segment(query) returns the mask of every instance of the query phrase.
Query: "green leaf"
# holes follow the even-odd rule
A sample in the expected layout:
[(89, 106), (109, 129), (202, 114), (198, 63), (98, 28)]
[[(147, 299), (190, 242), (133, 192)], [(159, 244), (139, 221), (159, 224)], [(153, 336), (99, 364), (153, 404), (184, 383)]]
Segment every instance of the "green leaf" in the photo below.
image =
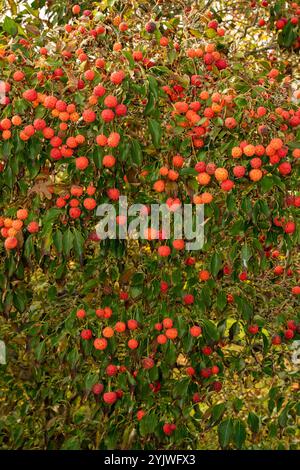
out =
[(155, 99), (155, 100), (157, 99), (159, 94), (158, 87), (158, 83), (156, 79), (152, 76), (150, 75), (146, 78), (148, 78), (149, 85), (149, 89), (151, 93)]
[(139, 166), (142, 164), (143, 160), (143, 156), (141, 146), (139, 142), (135, 139), (132, 139), (131, 143), (132, 157), (132, 162)]
[(210, 341), (217, 341), (219, 338), (219, 332), (216, 326), (212, 321), (205, 319), (204, 318), (201, 322), (201, 323), (203, 327), (203, 333), (205, 338)]
[(86, 377), (85, 380), (85, 387), (87, 390), (91, 390), (94, 385), (98, 382), (98, 374), (90, 372), (89, 372)]
[(74, 436), (67, 439), (63, 444), (61, 448), (63, 450), (80, 450), (81, 447), (80, 444), (79, 438)]
[(177, 351), (175, 345), (171, 342), (169, 341), (167, 346), (167, 350), (165, 354), (165, 359), (167, 364), (171, 365), (175, 363), (177, 355)]
[(152, 138), (152, 142), (157, 149), (160, 145), (160, 143), (162, 135), (162, 129), (160, 123), (155, 120), (151, 118), (151, 119), (148, 120), (148, 124), (149, 130)]
[(158, 421), (157, 417), (153, 414), (146, 414), (140, 422), (139, 427), (141, 436), (144, 437), (154, 432), (157, 426)]
[(261, 179), (260, 184), (263, 192), (268, 192), (274, 185), (273, 177), (268, 175), (266, 176), (265, 176)]
[(66, 256), (68, 257), (73, 246), (74, 236), (69, 227), (66, 232), (63, 235), (63, 251), (65, 255)]
[(220, 423), (218, 427), (218, 435), (220, 446), (224, 449), (228, 446), (231, 440), (233, 432), (233, 421), (230, 417)]
[(247, 422), (250, 428), (253, 433), (257, 433), (259, 431), (260, 423), (259, 417), (253, 412), (249, 412)]
[(80, 256), (83, 254), (84, 239), (80, 231), (75, 228), (73, 229), (74, 239), (74, 250), (77, 255)]
[(217, 295), (216, 303), (218, 310), (222, 311), (225, 307), (227, 304), (227, 297), (225, 292), (221, 290)]
[(17, 34), (18, 30), (18, 24), (11, 18), (7, 16), (6, 16), (3, 22), (3, 23), (2, 27), (4, 31), (8, 33), (9, 35), (14, 36)]
[(22, 313), (25, 311), (26, 305), (26, 297), (23, 293), (19, 291), (15, 291), (13, 294), (13, 302), (15, 307), (18, 311)]
[(56, 249), (58, 253), (61, 253), (63, 248), (63, 243), (62, 238), (63, 240), (62, 233), (60, 230), (56, 230), (54, 234), (53, 235), (53, 241)]
[(243, 245), (241, 251), (241, 256), (243, 264), (243, 266), (247, 266), (247, 264), (252, 255), (251, 247), (247, 244), (247, 243)]
[(233, 437), (233, 441), (238, 449), (240, 449), (243, 445), (246, 439), (246, 428), (244, 422), (240, 420), (235, 420), (234, 422)]
[(220, 270), (222, 265), (222, 259), (219, 253), (214, 253), (212, 257), (210, 266), (210, 270), (213, 276), (216, 277)]
[(213, 408), (211, 410), (211, 418), (210, 420), (211, 424), (215, 423), (220, 420), (224, 413), (226, 408), (226, 404), (224, 403), (220, 403), (213, 406)]
[(128, 61), (129, 62), (130, 68), (135, 68), (135, 62), (132, 55), (129, 51), (122, 51), (123, 55)]

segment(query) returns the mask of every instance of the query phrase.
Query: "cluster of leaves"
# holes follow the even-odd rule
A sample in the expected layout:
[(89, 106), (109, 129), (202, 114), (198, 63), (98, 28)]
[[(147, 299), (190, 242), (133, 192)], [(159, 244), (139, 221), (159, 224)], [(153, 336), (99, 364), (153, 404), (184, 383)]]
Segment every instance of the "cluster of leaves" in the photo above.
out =
[[(291, 340), (300, 338), (299, 291), (299, 139), (299, 93), (291, 91), (292, 78), (285, 59), (275, 52), (258, 60), (255, 54), (240, 54), (228, 21), (233, 5), (228, 1), (227, 15), (221, 15), (222, 2), (216, 2), (211, 11), (195, 2), (179, 10), (157, 1), (155, 16), (149, 15), (149, 1), (140, 6), (106, 1), (87, 12), (60, 1), (68, 23), (62, 26), (62, 16), (57, 17), (58, 26), (49, 29), (50, 18), (42, 22), (41, 35), (36, 35), (26, 15), (5, 18), (0, 45), (2, 92), (0, 128), (0, 174), (1, 196), (0, 337), (7, 345), (7, 365), (1, 365), (1, 444), (2, 448), (99, 449), (112, 448), (165, 449), (228, 448), (297, 448), (299, 441), (299, 371), (292, 361)], [(202, 250), (190, 253), (178, 248), (177, 240), (152, 239), (148, 240), (99, 240), (95, 232), (97, 203), (112, 202), (118, 210), (118, 197), (125, 194), (130, 202), (150, 205), (157, 202), (205, 204), (205, 243)], [(38, 17), (37, 3), (27, 15)]]

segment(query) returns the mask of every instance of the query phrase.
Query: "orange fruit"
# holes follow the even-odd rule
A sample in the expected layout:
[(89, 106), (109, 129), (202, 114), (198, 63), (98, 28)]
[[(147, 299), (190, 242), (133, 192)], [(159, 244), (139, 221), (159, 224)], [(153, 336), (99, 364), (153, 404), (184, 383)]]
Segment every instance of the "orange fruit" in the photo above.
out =
[(217, 168), (215, 171), (214, 175), (217, 180), (217, 181), (222, 182), (228, 179), (228, 171), (224, 168)]

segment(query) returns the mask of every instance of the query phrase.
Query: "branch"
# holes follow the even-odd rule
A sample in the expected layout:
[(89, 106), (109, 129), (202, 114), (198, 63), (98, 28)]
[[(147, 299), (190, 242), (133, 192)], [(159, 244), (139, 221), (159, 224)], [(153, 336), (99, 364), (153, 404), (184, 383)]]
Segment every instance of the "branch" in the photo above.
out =
[(250, 55), (254, 55), (261, 52), (267, 51), (267, 50), (276, 48), (277, 44), (271, 44), (262, 48), (256, 49), (255, 49), (246, 53), (245, 55), (246, 57)]

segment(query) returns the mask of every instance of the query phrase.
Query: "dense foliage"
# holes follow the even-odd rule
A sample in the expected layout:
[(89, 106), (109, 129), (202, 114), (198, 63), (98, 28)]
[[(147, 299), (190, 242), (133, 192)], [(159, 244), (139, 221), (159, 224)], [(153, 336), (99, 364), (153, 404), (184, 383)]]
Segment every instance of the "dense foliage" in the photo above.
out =
[[(206, 2), (122, 1), (82, 2), (54, 1), (6, 2), (0, 30), (1, 101), (0, 108), (0, 255), (0, 339), (6, 343), (7, 362), (0, 366), (0, 446), (5, 449), (102, 449), (299, 448), (299, 366), (291, 350), (300, 339), (299, 284), (299, 221), (300, 93), (297, 89), (300, 3), (277, 1)], [(172, 212), (185, 203), (205, 204), (205, 243), (201, 251), (185, 251), (186, 240), (166, 240), (163, 233), (148, 232), (148, 240), (99, 240), (95, 228), (99, 220), (95, 213), (99, 203), (110, 202), (118, 209), (118, 198), (126, 195), (130, 203), (167, 202)], [(118, 216), (118, 225), (128, 222)]]

